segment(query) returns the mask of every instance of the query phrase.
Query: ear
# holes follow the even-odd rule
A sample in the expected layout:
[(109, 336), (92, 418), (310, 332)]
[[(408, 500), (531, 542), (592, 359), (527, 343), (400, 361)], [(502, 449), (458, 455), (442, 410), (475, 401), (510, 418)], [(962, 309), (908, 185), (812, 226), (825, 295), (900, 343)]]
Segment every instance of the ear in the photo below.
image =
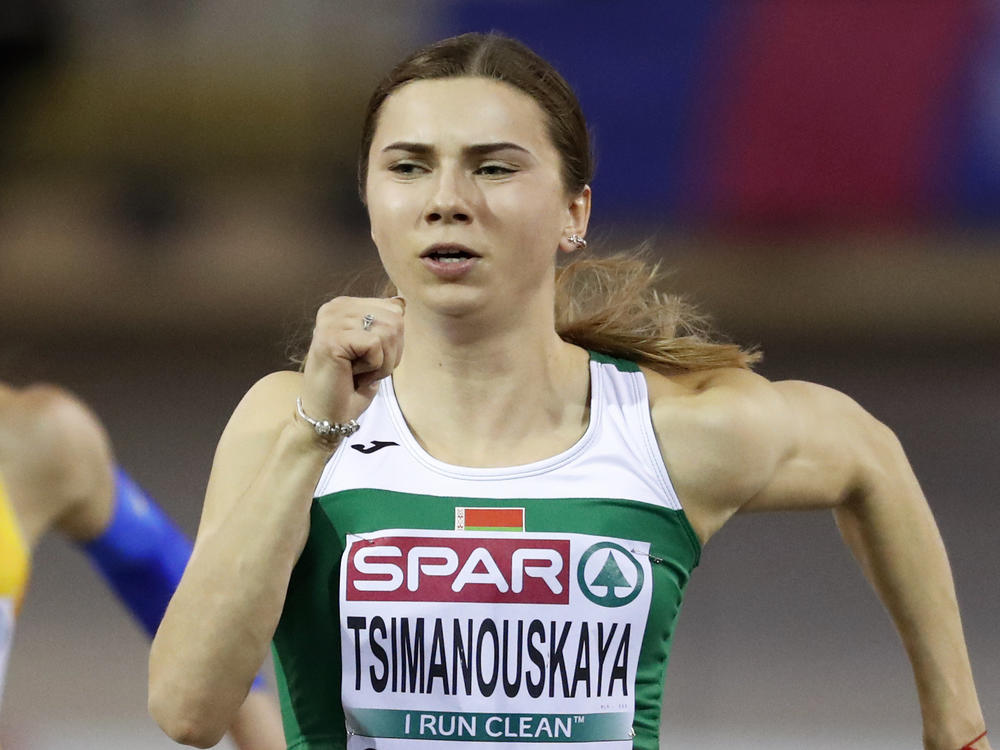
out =
[(581, 238), (586, 235), (591, 209), (591, 198), (592, 192), (589, 185), (585, 185), (580, 193), (572, 197), (567, 207), (567, 223), (563, 231), (563, 236), (558, 245), (563, 252), (574, 252), (583, 246), (569, 241), (569, 237), (575, 235)]

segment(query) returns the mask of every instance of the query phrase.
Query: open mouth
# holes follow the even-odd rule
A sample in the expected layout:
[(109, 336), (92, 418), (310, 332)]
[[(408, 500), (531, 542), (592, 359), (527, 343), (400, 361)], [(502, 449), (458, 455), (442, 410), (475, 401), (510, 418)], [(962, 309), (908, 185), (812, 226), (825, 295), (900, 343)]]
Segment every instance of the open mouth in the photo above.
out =
[(475, 252), (461, 245), (448, 244), (448, 245), (441, 244), (430, 247), (421, 254), (421, 258), (426, 258), (436, 262), (449, 263), (457, 263), (462, 261), (480, 257)]

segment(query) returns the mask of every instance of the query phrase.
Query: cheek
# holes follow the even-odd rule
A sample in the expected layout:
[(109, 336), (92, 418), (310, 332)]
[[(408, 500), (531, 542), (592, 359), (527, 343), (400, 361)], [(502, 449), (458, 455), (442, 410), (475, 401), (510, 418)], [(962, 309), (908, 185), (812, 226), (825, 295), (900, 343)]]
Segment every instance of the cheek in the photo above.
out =
[(557, 245), (564, 221), (560, 212), (560, 206), (543, 195), (528, 197), (521, 195), (511, 195), (493, 204), (493, 212), (497, 217), (501, 217), (514, 235), (522, 239), (524, 244), (533, 245), (541, 243)]
[(376, 239), (389, 235), (401, 223), (405, 209), (403, 202), (396, 196), (383, 190), (374, 195), (374, 201), (370, 198), (368, 204), (368, 212), (372, 235)]
[(397, 263), (408, 235), (407, 229), (408, 223), (404, 220), (403, 212), (398, 204), (387, 200), (383, 193), (375, 202), (369, 202), (368, 211), (371, 237), (383, 266), (393, 280), (398, 282), (396, 276), (398, 272)]

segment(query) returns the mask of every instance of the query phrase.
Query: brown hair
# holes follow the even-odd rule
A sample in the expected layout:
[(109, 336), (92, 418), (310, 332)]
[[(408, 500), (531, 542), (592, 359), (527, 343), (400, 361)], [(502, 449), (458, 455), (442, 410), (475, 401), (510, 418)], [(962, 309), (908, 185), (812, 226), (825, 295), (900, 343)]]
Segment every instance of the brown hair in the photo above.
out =
[[(556, 277), (556, 330), (564, 340), (592, 350), (644, 364), (663, 372), (693, 371), (727, 366), (747, 368), (761, 356), (733, 344), (711, 341), (703, 318), (679, 298), (659, 291), (660, 267), (637, 254), (620, 254), (608, 257), (584, 257), (559, 268)], [(382, 105), (394, 91), (412, 81), (462, 77), (483, 77), (510, 84), (533, 98), (545, 113), (549, 135), (562, 160), (562, 181), (568, 195), (578, 195), (592, 179), (594, 163), (585, 119), (575, 93), (558, 71), (524, 44), (498, 33), (467, 33), (437, 42), (414, 52), (390, 71), (371, 96), (365, 116), (358, 163), (358, 188), (364, 203), (369, 154)], [(391, 284), (385, 288), (388, 296), (396, 293)]]
[(643, 364), (663, 373), (687, 372), (722, 367), (748, 368), (761, 359), (760, 351), (743, 349), (736, 344), (712, 340), (707, 320), (681, 297), (660, 291), (663, 276), (658, 263), (652, 263), (640, 253), (623, 253), (606, 257), (581, 257), (556, 270), (556, 329), (561, 338), (584, 348)]
[(590, 140), (582, 110), (572, 89), (563, 77), (546, 61), (520, 42), (498, 34), (467, 33), (440, 41), (418, 50), (393, 68), (373, 92), (366, 111), (358, 160), (358, 188), (364, 203), (369, 154), (382, 104), (395, 90), (413, 81), (463, 77), (482, 77), (508, 83), (533, 98), (547, 116), (549, 135), (562, 160), (562, 177), (564, 186), (569, 194), (578, 194), (591, 181), (593, 170)]

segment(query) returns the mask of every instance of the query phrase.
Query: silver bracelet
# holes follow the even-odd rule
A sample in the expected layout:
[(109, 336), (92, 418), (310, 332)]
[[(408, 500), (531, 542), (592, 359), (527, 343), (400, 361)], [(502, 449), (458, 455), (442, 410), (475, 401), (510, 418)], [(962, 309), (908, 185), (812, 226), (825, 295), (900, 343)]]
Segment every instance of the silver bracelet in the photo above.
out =
[(316, 420), (308, 416), (304, 411), (302, 404), (301, 397), (296, 400), (297, 415), (312, 427), (317, 436), (324, 442), (333, 442), (339, 437), (347, 437), (352, 435), (360, 429), (360, 424), (353, 418), (345, 423), (332, 423), (327, 420)]

